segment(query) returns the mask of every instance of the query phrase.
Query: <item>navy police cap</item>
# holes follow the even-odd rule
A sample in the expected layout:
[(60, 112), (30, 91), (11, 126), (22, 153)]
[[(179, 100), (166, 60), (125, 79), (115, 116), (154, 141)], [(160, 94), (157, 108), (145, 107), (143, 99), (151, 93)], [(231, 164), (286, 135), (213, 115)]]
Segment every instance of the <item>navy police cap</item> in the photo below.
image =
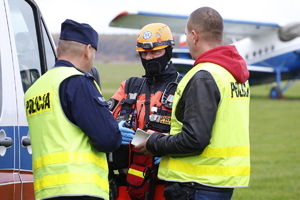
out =
[(62, 23), (61, 28), (60, 39), (65, 40), (69, 40), (78, 42), (89, 45), (89, 44), (97, 50), (98, 40), (98, 34), (89, 24), (83, 23), (79, 23), (75, 21), (68, 19), (67, 19)]

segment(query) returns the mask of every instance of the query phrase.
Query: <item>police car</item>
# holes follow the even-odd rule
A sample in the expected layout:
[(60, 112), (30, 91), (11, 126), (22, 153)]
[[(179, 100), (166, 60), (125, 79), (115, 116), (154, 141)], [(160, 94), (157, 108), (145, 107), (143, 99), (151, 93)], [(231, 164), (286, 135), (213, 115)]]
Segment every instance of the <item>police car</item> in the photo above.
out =
[(29, 133), (25, 114), (25, 110), (23, 100), (25, 91), (31, 86), (33, 82), (54, 65), (56, 57), (55, 52), (55, 47), (52, 38), (47, 29), (39, 8), (35, 1), (31, 0), (0, 0), (0, 200), (34, 200), (31, 150)]

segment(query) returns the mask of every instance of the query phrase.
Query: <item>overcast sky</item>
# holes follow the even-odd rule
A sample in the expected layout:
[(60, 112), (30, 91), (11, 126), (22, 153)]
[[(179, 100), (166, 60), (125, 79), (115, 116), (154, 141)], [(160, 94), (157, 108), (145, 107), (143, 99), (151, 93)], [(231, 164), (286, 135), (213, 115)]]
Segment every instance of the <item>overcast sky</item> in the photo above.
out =
[(44, 16), (47, 26), (51, 33), (59, 33), (60, 31), (61, 23), (66, 19), (72, 19), (81, 23), (88, 23), (100, 34), (123, 33), (137, 33), (138, 29), (134, 31), (126, 29), (109, 27), (109, 23), (115, 16), (123, 11), (132, 11), (130, 10), (157, 12), (175, 14), (188, 15), (197, 8), (204, 6), (209, 6), (215, 9), (221, 14), (223, 18), (230, 19), (259, 21), (285, 24), (292, 22), (300, 21), (300, 0), (183, 0), (179, 1), (171, 0), (161, 0), (157, 1), (153, 0), (110, 0), (106, 1), (100, 0), (37, 0)]

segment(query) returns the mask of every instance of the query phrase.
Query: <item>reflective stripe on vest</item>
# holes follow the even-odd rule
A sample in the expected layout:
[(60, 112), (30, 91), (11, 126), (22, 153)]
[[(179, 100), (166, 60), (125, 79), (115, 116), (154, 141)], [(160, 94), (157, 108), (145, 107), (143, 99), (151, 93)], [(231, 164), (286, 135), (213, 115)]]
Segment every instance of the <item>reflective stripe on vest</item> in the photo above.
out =
[(248, 82), (244, 84), (237, 83), (231, 74), (226, 70), (220, 66), (210, 63), (201, 63), (190, 70), (183, 78), (179, 84), (174, 98), (171, 128), (171, 136), (182, 131), (182, 123), (176, 119), (175, 112), (178, 103), (188, 82), (194, 74), (200, 70), (206, 70), (213, 76), (219, 89), (221, 95), (221, 99), (219, 104), (215, 122), (212, 131), (212, 137), (210, 143), (205, 149), (201, 155), (186, 157), (163, 157), (159, 167), (158, 177), (164, 180), (186, 182), (190, 181), (197, 182), (204, 185), (220, 187), (244, 187), (248, 186), (250, 173), (250, 165), (249, 126), (249, 100), (250, 92)]
[[(59, 196), (79, 196), (84, 195), (106, 199), (109, 199), (108, 169), (105, 153), (96, 151), (90, 144), (88, 136), (79, 128), (68, 121), (64, 114), (60, 105), (59, 92), (59, 87), (62, 81), (71, 76), (80, 75), (85, 75), (72, 67), (58, 67), (49, 70), (32, 85), (28, 90), (25, 95), (26, 113), (30, 131), (31, 142), (33, 151), (33, 161), (34, 185), (36, 199), (41, 199)], [(99, 88), (96, 83), (96, 87)]]

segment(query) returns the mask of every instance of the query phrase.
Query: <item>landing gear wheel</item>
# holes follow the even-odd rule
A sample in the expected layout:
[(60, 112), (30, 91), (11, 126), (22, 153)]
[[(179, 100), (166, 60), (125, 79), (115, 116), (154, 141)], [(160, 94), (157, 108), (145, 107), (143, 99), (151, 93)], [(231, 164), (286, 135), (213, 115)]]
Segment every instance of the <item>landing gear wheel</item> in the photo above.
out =
[(281, 90), (279, 87), (276, 86), (272, 88), (270, 92), (269, 97), (272, 99), (282, 99), (283, 97)]

